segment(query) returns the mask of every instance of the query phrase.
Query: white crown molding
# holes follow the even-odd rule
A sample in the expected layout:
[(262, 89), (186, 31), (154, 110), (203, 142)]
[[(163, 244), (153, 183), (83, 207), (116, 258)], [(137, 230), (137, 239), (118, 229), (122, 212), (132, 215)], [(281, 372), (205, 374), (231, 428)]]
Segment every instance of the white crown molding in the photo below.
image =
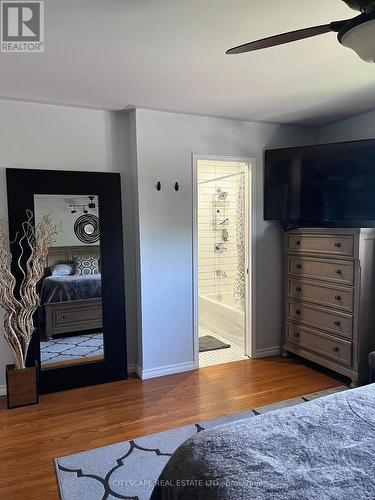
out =
[(60, 107), (73, 108), (83, 109), (97, 111), (103, 111), (112, 112), (125, 110), (125, 108), (123, 107), (116, 108), (104, 106), (97, 106), (86, 104), (84, 104), (65, 102), (32, 98), (25, 98), (12, 96), (8, 96), (0, 95), (0, 101), (5, 101), (25, 103), (35, 104), (39, 104), (51, 106), (56, 106)]

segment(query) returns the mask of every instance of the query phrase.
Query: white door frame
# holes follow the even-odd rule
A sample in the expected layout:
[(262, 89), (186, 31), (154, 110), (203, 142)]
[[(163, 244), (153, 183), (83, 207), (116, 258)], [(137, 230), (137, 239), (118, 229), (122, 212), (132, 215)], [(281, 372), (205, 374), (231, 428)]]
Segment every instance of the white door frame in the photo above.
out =
[(243, 162), (248, 164), (248, 178), (247, 209), (247, 218), (250, 228), (248, 232), (247, 259), (249, 272), (247, 276), (246, 290), (247, 294), (247, 310), (245, 330), (246, 330), (246, 338), (245, 340), (247, 355), (251, 358), (255, 357), (256, 349), (256, 290), (255, 285), (256, 275), (255, 273), (256, 267), (256, 169), (255, 158), (228, 156), (223, 156), (200, 154), (192, 154), (193, 206), (193, 232), (192, 236), (193, 256), (193, 344), (193, 352), (195, 368), (199, 368), (199, 322), (198, 299), (198, 160), (226, 161)]

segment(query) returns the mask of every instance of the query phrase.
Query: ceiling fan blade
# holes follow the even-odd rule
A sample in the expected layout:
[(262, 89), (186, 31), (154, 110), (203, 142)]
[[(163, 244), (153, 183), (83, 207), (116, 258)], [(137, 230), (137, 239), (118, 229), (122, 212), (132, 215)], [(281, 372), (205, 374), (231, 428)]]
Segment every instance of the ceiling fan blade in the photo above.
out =
[(284, 44), (323, 34), (331, 31), (338, 32), (349, 20), (345, 20), (343, 21), (337, 21), (324, 25), (316, 26), (280, 34), (244, 44), (227, 50), (226, 54), (237, 54), (244, 53)]

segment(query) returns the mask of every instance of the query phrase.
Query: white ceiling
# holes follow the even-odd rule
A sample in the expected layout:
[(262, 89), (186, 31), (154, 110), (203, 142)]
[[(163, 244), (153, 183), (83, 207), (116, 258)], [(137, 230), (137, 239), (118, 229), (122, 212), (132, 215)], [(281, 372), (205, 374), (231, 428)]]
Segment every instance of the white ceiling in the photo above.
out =
[(297, 122), (312, 125), (322, 125), (375, 108), (375, 66), (363, 62), (351, 51), (339, 45), (333, 33), (295, 43), (244, 55), (226, 56), (225, 50), (234, 45), (281, 32), (354, 16), (356, 12), (351, 10), (340, 0), (46, 0), (46, 52), (42, 54), (0, 54), (0, 96), (5, 97), (113, 109), (135, 106), (262, 121)]

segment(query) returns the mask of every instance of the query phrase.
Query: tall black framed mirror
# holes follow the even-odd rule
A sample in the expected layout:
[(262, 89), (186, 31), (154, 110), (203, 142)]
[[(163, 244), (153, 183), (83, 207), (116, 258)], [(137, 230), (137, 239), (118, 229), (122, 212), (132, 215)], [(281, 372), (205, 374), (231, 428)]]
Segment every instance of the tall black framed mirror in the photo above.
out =
[[(124, 379), (127, 374), (126, 335), (121, 197), (120, 175), (115, 173), (101, 173), (16, 169), (7, 169), (8, 208), (10, 241), (12, 241), (25, 218), (27, 210), (31, 210), (36, 224), (47, 214), (58, 229), (58, 233), (49, 250), (45, 265), (44, 276), (38, 286), (40, 305), (34, 317), (35, 330), (28, 354), (28, 365), (37, 362), (39, 369), (39, 387), (41, 393), (45, 393)], [(17, 261), (19, 249), (15, 246), (11, 246), (13, 262)], [(13, 270), (18, 285), (23, 279), (15, 265)]]

